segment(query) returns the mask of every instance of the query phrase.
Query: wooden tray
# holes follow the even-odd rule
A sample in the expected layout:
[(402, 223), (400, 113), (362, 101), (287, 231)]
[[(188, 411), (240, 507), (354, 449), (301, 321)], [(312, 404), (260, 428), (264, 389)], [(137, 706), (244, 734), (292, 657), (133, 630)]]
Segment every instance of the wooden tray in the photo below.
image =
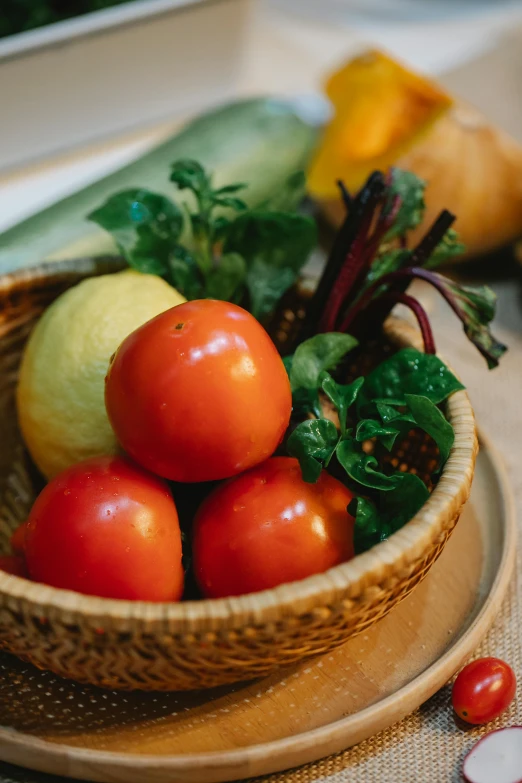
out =
[(513, 504), (507, 480), (491, 445), (482, 438), (472, 497), (448, 545), (424, 582), (379, 624), (332, 653), (257, 682), (206, 692), (179, 694), (126, 694), (100, 691), (57, 678), (3, 654), (0, 658), (0, 759), (50, 773), (106, 783), (168, 783), (228, 781), (276, 771), (306, 763), (355, 744), (406, 716), (438, 690), (473, 652), (497, 613), (514, 565), (516, 541)]

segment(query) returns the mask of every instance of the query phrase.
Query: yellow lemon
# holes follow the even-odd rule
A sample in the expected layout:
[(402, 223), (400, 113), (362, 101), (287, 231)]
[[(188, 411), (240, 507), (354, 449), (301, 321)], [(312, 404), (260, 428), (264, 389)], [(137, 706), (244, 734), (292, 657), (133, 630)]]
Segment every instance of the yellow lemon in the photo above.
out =
[(87, 279), (65, 292), (45, 312), (30, 337), (22, 360), (17, 396), (19, 421), (26, 444), (37, 466), (46, 477), (50, 478), (71, 465), (86, 458), (115, 452), (118, 447), (106, 414), (104, 402), (104, 380), (111, 355), (131, 332), (158, 314), (186, 300), (160, 277), (127, 270), (122, 272)]

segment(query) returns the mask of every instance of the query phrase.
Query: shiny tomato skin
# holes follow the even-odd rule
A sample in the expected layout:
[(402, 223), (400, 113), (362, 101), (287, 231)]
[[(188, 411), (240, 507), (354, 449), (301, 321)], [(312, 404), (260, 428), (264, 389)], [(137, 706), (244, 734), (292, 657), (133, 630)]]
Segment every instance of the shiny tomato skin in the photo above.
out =
[(28, 578), (28, 573), (26, 564), (24, 558), (16, 555), (0, 556), (0, 570), (12, 575)]
[(353, 519), (346, 510), (353, 495), (343, 484), (324, 471), (315, 485), (303, 481), (297, 460), (287, 457), (274, 457), (243, 474), (219, 486), (204, 502), (196, 514), (193, 537), (193, 558), (195, 575), (202, 593), (209, 598), (233, 596), (260, 591), (320, 573), (353, 557)]
[(36, 581), (90, 595), (111, 598), (150, 601), (176, 601), (182, 597), (184, 574), (181, 561), (181, 536), (176, 508), (166, 483), (123, 457), (107, 456), (88, 460), (73, 466), (57, 476), (45, 487), (35, 502), (28, 518), (25, 551), (30, 575)]
[(122, 446), (131, 457), (154, 473), (177, 482), (198, 482), (228, 478), (263, 461), (273, 453), (282, 439), (289, 422), (291, 411), (291, 391), (286, 371), (277, 350), (263, 327), (246, 310), (225, 301), (196, 300), (175, 307), (161, 314), (141, 327), (124, 340), (111, 363), (106, 380), (106, 408), (113, 428)]
[(512, 668), (502, 660), (491, 657), (474, 660), (462, 669), (454, 683), (452, 691), (452, 704), (457, 715), (463, 720), (471, 724), (483, 724), (493, 720), (503, 713), (509, 706), (514, 698), (516, 690), (516, 679)]

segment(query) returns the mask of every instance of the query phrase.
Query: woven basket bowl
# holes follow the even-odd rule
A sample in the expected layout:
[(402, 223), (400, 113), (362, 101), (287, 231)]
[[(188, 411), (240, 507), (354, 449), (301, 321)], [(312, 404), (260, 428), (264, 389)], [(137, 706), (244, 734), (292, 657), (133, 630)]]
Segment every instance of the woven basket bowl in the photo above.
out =
[[(173, 605), (100, 599), (42, 585), (0, 572), (0, 647), (63, 677), (108, 688), (155, 690), (182, 690), (206, 688), (265, 675), (272, 670), (328, 651), (377, 622), (421, 581), (441, 552), (470, 493), (477, 447), (474, 415), (465, 391), (451, 396), (446, 411), (456, 433), (455, 444), (442, 475), (424, 508), (401, 530), (366, 553), (323, 574), (263, 592), (230, 599), (189, 601)], [(27, 515), (35, 495), (32, 471), (17, 427), (14, 394), (21, 352), (30, 331), (45, 307), (65, 289), (87, 276), (115, 270), (114, 263), (81, 260), (41, 267), (0, 277), (0, 551), (9, 552), (9, 535)], [(387, 337), (396, 347), (416, 343), (417, 333), (403, 323), (392, 319), (386, 326)], [(413, 466), (412, 456), (399, 453), (398, 460)], [(415, 460), (425, 460), (427, 447), (420, 447)]]

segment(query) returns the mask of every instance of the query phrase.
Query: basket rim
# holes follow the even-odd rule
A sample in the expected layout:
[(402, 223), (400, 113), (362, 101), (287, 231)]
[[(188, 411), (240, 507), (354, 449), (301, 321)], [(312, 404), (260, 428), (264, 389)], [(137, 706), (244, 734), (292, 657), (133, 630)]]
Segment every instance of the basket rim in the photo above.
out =
[[(323, 573), (271, 589), (236, 597), (172, 603), (158, 603), (101, 598), (32, 582), (0, 571), (0, 598), (24, 603), (24, 610), (39, 618), (59, 614), (65, 622), (75, 623), (75, 617), (91, 624), (94, 631), (105, 621), (117, 622), (118, 631), (141, 623), (144, 633), (158, 624), (175, 633), (198, 633), (244, 627), (245, 623), (260, 625), (316, 611), (323, 612), (326, 606), (356, 597), (369, 588), (380, 584), (418, 559), (457, 517), (470, 492), (478, 446), (474, 413), (466, 391), (459, 391), (450, 397), (447, 404), (447, 416), (455, 431), (455, 441), (438, 483), (425, 504), (412, 520), (386, 540), (364, 553)], [(2, 308), (1, 298), (12, 292), (67, 281), (71, 279), (115, 271), (122, 266), (118, 260), (79, 259), (65, 262), (53, 262), (0, 276), (0, 315)], [(386, 322), (385, 329), (389, 338), (400, 347), (411, 345), (422, 348), (419, 332), (407, 322), (393, 317)]]

